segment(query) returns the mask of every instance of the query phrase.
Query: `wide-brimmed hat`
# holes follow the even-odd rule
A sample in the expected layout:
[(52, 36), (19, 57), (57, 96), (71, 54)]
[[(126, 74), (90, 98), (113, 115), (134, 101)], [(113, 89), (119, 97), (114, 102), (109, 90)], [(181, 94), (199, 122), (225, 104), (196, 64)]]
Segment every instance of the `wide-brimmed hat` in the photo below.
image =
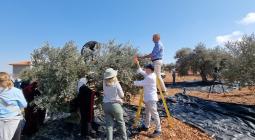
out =
[(104, 79), (107, 79), (112, 78), (117, 76), (117, 73), (118, 71), (111, 68), (110, 68), (106, 69), (106, 70), (104, 74)]

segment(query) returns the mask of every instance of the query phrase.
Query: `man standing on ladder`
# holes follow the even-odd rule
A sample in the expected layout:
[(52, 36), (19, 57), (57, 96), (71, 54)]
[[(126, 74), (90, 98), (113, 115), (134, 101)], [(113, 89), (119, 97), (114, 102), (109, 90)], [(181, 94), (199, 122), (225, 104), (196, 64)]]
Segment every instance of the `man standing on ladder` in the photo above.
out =
[(151, 60), (153, 63), (155, 72), (160, 81), (160, 83), (162, 90), (163, 94), (166, 95), (167, 91), (166, 87), (163, 80), (161, 76), (161, 67), (163, 63), (162, 64), (163, 53), (164, 47), (161, 41), (160, 40), (160, 35), (158, 34), (154, 34), (152, 39), (155, 44), (155, 45), (152, 52), (149, 54), (138, 58), (144, 59), (147, 58), (151, 58)]

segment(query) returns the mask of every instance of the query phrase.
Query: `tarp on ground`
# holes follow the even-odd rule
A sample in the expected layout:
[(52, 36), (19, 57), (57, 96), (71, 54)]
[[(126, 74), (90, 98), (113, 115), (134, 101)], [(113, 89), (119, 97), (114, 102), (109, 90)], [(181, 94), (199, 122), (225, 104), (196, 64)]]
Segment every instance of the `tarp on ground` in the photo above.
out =
[[(176, 94), (176, 95), (167, 99), (167, 103), (170, 108), (172, 115), (176, 118), (182, 121), (197, 127), (210, 135), (215, 137), (216, 139), (231, 140), (229, 139), (240, 140), (255, 140), (255, 106), (226, 103), (210, 101), (204, 100), (199, 98), (186, 95), (182, 94)], [(159, 110), (163, 110), (163, 107), (161, 103), (159, 103)], [(176, 100), (176, 103), (172, 102), (172, 100)]]
[[(167, 98), (167, 103), (170, 108), (171, 114), (174, 117), (182, 121), (198, 128), (217, 139), (218, 140), (255, 140), (255, 106), (242, 105), (236, 104), (232, 104), (209, 101), (194, 97), (182, 94), (175, 94), (177, 95)], [(79, 126), (74, 124), (73, 125), (65, 123), (65, 119), (69, 114), (64, 114), (45, 124), (40, 130), (34, 137), (29, 139), (40, 140), (69, 140), (73, 139), (77, 140), (81, 139), (80, 134)], [(136, 106), (124, 105), (125, 115), (124, 119), (126, 123), (127, 129), (128, 137), (131, 138), (139, 132), (137, 130), (132, 128), (137, 108)], [(97, 125), (94, 129), (97, 129), (97, 140), (105, 139), (105, 122), (103, 112), (96, 110), (95, 113)], [(162, 103), (163, 102), (159, 102), (158, 107), (159, 113), (161, 117), (166, 117)], [(115, 140), (119, 134), (115, 133)], [(142, 117), (144, 117), (144, 109), (142, 112)]]
[[(174, 84), (167, 84), (166, 82), (166, 86), (170, 88), (177, 88), (186, 89), (186, 91), (194, 91), (209, 92), (210, 90), (210, 88), (212, 88), (211, 91), (213, 93), (219, 93), (228, 92), (232, 90), (233, 88), (234, 87), (230, 87), (217, 82), (213, 83), (215, 82), (210, 82), (194, 81), (186, 81), (182, 82), (176, 82), (176, 84), (172, 85)], [(213, 86), (214, 84), (214, 88)]]
[[(67, 119), (70, 115), (70, 113), (55, 113), (51, 118), (51, 119), (46, 122), (34, 136), (30, 137), (25, 137), (24, 140), (83, 140), (83, 138), (81, 138), (80, 130), (80, 126), (79, 125), (75, 123), (71, 123), (67, 122)], [(136, 106), (124, 105), (125, 115), (124, 114), (124, 119), (126, 123), (127, 133), (128, 137), (131, 138), (136, 134), (139, 132), (131, 126), (133, 126), (133, 122), (137, 108)], [(97, 136), (93, 139), (98, 140), (105, 140), (106, 138), (106, 134), (105, 119), (103, 111), (95, 110), (95, 124), (94, 122), (93, 127), (97, 132)], [(120, 136), (117, 132), (117, 127), (114, 127), (114, 139), (119, 140), (118, 136)]]

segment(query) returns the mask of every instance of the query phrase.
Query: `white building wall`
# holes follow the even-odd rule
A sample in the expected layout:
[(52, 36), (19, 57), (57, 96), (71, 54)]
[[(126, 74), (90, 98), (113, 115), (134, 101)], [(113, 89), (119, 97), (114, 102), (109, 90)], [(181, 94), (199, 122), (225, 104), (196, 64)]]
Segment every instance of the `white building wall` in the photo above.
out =
[(20, 73), (24, 70), (30, 68), (30, 66), (13, 66), (13, 70), (12, 74), (13, 72), (13, 77), (16, 78), (17, 78)]

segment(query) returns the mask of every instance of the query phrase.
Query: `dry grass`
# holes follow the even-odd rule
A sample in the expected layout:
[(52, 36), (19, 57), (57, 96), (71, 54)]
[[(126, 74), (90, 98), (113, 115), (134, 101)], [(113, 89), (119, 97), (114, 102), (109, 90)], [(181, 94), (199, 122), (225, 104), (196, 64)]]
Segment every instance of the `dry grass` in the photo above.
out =
[[(176, 82), (190, 81), (195, 80), (200, 80), (202, 79), (198, 76), (191, 75), (189, 76), (176, 76)], [(164, 80), (166, 83), (170, 83), (173, 82), (172, 78), (172, 74), (168, 72), (165, 72), (166, 76)]]
[(255, 105), (255, 95), (252, 91), (247, 88), (243, 88), (242, 90), (234, 90), (230, 92), (225, 94), (213, 94), (215, 93), (209, 94), (209, 98), (207, 93), (196, 91), (191, 91), (189, 95), (201, 98), (207, 100), (209, 100), (221, 102), (234, 103), (238, 104), (251, 105)]

